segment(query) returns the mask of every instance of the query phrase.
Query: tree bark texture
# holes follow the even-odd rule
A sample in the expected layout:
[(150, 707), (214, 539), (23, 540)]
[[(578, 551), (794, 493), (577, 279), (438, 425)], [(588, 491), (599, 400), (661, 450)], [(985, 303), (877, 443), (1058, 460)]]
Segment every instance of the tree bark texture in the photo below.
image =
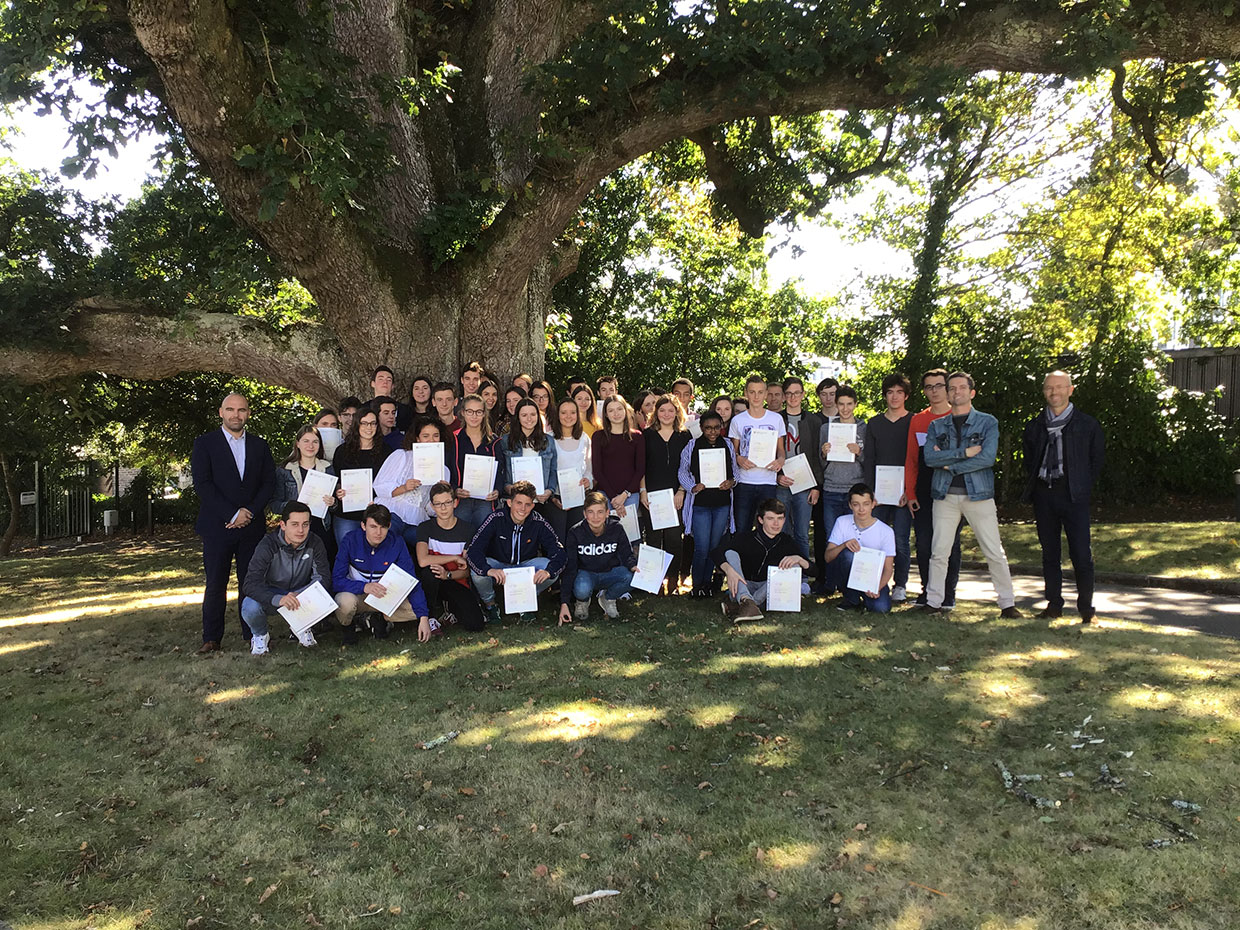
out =
[[(805, 114), (828, 109), (889, 108), (913, 92), (895, 78), (939, 69), (1059, 72), (1073, 69), (1062, 48), (1074, 11), (1042, 4), (955, 7), (938, 30), (891, 43), (894, 67), (850, 68), (782, 78), (775, 93), (753, 94), (745, 72), (720, 78), (678, 74), (675, 65), (626, 90), (625, 106), (586, 107), (543, 126), (545, 106), (530, 79), (534, 67), (565, 55), (592, 25), (607, 22), (608, 4), (570, 0), (481, 0), (459, 5), (397, 0), (338, 0), (329, 40), (352, 61), (356, 109), (384, 131), (393, 169), (360, 195), (366, 213), (329, 207), (312, 184), (291, 189), (273, 219), (262, 213), (266, 176), (237, 162), (238, 150), (270, 142), (254, 103), (284, 80), (269, 56), (254, 53), (254, 14), (230, 0), (128, 0), (109, 27), (119, 60), (152, 76), (148, 84), (178, 124), (231, 214), (313, 294), (321, 320), (319, 331), (279, 336), (253, 321), (131, 311), (118, 305), (82, 305), (72, 324), (73, 345), (59, 350), (0, 350), (0, 371), (32, 380), (94, 369), (150, 379), (188, 370), (224, 370), (294, 388), (326, 401), (366, 387), (369, 369), (382, 362), (394, 369), (402, 392), (416, 373), (453, 381), (464, 363), (477, 359), (503, 376), (523, 370), (541, 376), (551, 288), (575, 259), (561, 239), (584, 198), (606, 175), (671, 140), (696, 135), (710, 152), (710, 128), (738, 118)], [(1195, 2), (1169, 2), (1135, 28), (1123, 58), (1156, 56), (1179, 61), (1234, 57), (1240, 46), (1240, 19)], [(428, 243), (427, 224), (443, 207), (478, 194), (480, 179), (504, 194), (462, 251), (445, 259)], [(439, 50), (461, 71), (447, 94), (431, 94), (416, 108), (384, 95), (373, 79), (417, 78), (439, 65)], [(443, 27), (429, 46), (419, 31), (428, 21)]]

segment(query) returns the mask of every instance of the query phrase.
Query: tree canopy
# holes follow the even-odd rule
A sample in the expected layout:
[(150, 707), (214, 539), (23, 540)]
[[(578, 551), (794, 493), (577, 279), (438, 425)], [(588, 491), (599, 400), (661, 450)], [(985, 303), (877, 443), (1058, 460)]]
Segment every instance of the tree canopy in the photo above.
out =
[[(134, 377), (163, 377), (178, 371), (226, 371), (258, 377), (326, 399), (360, 387), (370, 366), (387, 361), (404, 381), (417, 369), (447, 375), (475, 356), (499, 371), (542, 370), (552, 290), (582, 259), (580, 206), (602, 181), (648, 153), (659, 152), (669, 176), (710, 183), (712, 218), (733, 217), (748, 235), (822, 213), (833, 193), (867, 176), (898, 168), (917, 139), (896, 129), (921, 105), (987, 93), (961, 83), (980, 71), (1110, 76), (1114, 99), (1147, 144), (1149, 167), (1159, 171), (1167, 159), (1157, 144), (1167, 119), (1199, 114), (1232, 78), (1220, 64), (1240, 49), (1240, 16), (1224, 2), (967, 3), (666, 2), (662, 0), (396, 3), (392, 0), (228, 3), (224, 0), (12, 0), (0, 10), (0, 98), (62, 113), (78, 139), (66, 170), (90, 172), (99, 156), (140, 131), (161, 134), (165, 183), (109, 220), (108, 257), (71, 278), (72, 287), (14, 303), (30, 326), (6, 329), (0, 371), (26, 378), (101, 370)], [(1166, 63), (1160, 80), (1127, 80), (1124, 63), (1150, 57)], [(948, 136), (970, 124), (964, 102), (958, 124), (943, 124)], [(98, 85), (99, 102), (84, 100), (83, 81)]]

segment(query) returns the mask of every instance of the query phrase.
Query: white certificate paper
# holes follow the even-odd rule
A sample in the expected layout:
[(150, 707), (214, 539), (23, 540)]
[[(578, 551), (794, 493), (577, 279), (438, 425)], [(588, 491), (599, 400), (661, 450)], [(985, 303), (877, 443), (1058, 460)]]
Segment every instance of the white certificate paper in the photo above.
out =
[(885, 559), (884, 553), (880, 550), (863, 547), (858, 551), (854, 553), (847, 585), (849, 589), (865, 593), (878, 591)]
[(534, 566), (504, 568), (505, 581), (503, 585), (504, 603), (504, 612), (508, 614), (537, 611), (537, 594), (534, 576), (537, 570)]
[(674, 491), (670, 488), (647, 493), (652, 530), (659, 530), (677, 527), (680, 523), (674, 500)]
[(443, 480), (444, 464), (444, 446), (442, 442), (413, 443), (409, 450), (412, 457), (412, 478), (419, 480), (424, 485), (432, 485)]
[(573, 468), (557, 469), (559, 492), (562, 505), (565, 510), (584, 505), (585, 488), (581, 484), (583, 477), (581, 470)]
[(339, 428), (317, 427), (320, 435), (322, 449), (320, 457), (330, 462), (332, 459), (337, 448), (342, 444), (343, 438), (342, 432)]
[(280, 606), (277, 611), (288, 623), (293, 633), (300, 634), (336, 610), (336, 604), (333, 598), (318, 581), (296, 594), (300, 606), (295, 610)]
[(641, 536), (636, 506), (627, 506), (624, 516), (619, 518), (620, 522), (626, 533), (627, 538), (631, 543), (640, 540)]
[(783, 569), (771, 565), (768, 569), (767, 610), (774, 611), (801, 612), (801, 603), (802, 570), (799, 566)]
[(856, 462), (856, 456), (846, 447), (850, 444), (856, 443), (857, 423), (846, 424), (833, 422), (828, 425), (828, 438), (831, 448), (826, 458), (828, 462)]
[(699, 460), (700, 483), (709, 489), (718, 489), (727, 479), (727, 449), (705, 449), (698, 452)]
[(468, 491), (471, 498), (484, 499), (494, 490), (496, 472), (498, 465), (498, 460), (491, 456), (472, 454), (465, 454), (464, 466), (461, 483), (462, 489)]
[(905, 470), (904, 466), (891, 466), (877, 465), (876, 469), (875, 484), (875, 499), (877, 504), (884, 505), (899, 505), (904, 489)]
[(390, 617), (408, 597), (410, 593), (418, 583), (416, 578), (395, 564), (391, 564), (377, 582), (385, 587), (386, 593), (382, 598), (372, 594), (365, 597), (365, 603), (378, 610), (386, 616)]
[(762, 468), (773, 462), (776, 457), (778, 434), (774, 429), (752, 428), (749, 435), (749, 444), (747, 457), (757, 468)]
[(650, 545), (643, 545), (639, 548), (637, 570), (631, 583), (631, 587), (653, 593), (657, 592), (662, 584), (672, 560), (671, 554)]
[(527, 481), (534, 485), (536, 493), (540, 495), (546, 491), (541, 457), (536, 455), (530, 456), (519, 456), (509, 459), (512, 470), (512, 484), (521, 481)]
[(794, 494), (815, 488), (816, 482), (806, 454), (801, 453), (786, 459), (783, 471), (784, 475), (792, 479), (794, 483), (789, 489)]
[(302, 487), (297, 500), (308, 505), (313, 515), (322, 518), (326, 515), (327, 505), (323, 500), (323, 496), (332, 496), (335, 491), (338, 479), (332, 475), (315, 470), (308, 470), (302, 483)]
[(343, 512), (355, 512), (364, 510), (373, 500), (372, 482), (373, 478), (373, 470), (369, 468), (363, 469), (343, 469), (340, 476), (340, 485), (346, 493), (341, 502), (341, 508)]

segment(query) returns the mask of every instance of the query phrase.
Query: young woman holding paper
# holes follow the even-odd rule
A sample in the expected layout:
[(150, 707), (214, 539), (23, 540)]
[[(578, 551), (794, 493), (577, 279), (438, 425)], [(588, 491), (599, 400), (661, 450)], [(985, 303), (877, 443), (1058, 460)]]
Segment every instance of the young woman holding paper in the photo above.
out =
[(494, 503), (499, 497), (499, 470), (497, 462), (490, 490), (485, 496), (474, 497), (471, 491), (465, 487), (467, 456), (471, 455), (497, 459), (499, 439), (492, 430), (484, 399), (478, 394), (469, 394), (463, 398), (460, 415), (465, 425), (457, 432), (457, 473), (462, 476), (462, 487), (457, 488), (456, 495), (459, 500), (456, 512), (458, 518), (477, 528), (494, 508)]
[(540, 413), (536, 403), (526, 396), (517, 403), (506, 435), (497, 448), (497, 456), (500, 461), (500, 486), (506, 490), (517, 480), (530, 480), (518, 471), (524, 471), (524, 466), (514, 466), (514, 460), (536, 458), (541, 469), (543, 491), (535, 496), (538, 504), (545, 505), (557, 488), (557, 452), (555, 444), (542, 429)]
[[(377, 412), (368, 406), (362, 406), (357, 412), (353, 427), (333, 456), (332, 466), (337, 476), (342, 476), (344, 470), (367, 469), (371, 470), (372, 488), (371, 500), (365, 501), (363, 505), (349, 511), (343, 511), (333, 516), (332, 523), (337, 545), (351, 531), (360, 527), (365, 508), (373, 501), (373, 479), (382, 466), (390, 451), (383, 442), (380, 434)], [(337, 488), (338, 507), (343, 507), (344, 486)]]
[[(718, 567), (710, 560), (710, 554), (726, 533), (734, 531), (731, 488), (735, 485), (736, 466), (734, 446), (723, 435), (721, 415), (709, 410), (700, 419), (702, 435), (686, 446), (681, 458), (679, 475), (681, 487), (688, 491), (683, 512), (686, 527), (691, 531), (694, 546), (692, 563), (693, 597), (706, 598), (714, 596), (718, 591), (718, 583), (714, 578)], [(723, 464), (721, 482), (718, 464), (721, 460)]]
[[(402, 449), (391, 453), (374, 479), (375, 502), (384, 505), (402, 522), (399, 533), (413, 554), (416, 541), (416, 527), (429, 517), (428, 499), (429, 488), (440, 480), (449, 480), (450, 472), (445, 462), (436, 481), (424, 481), (414, 476), (414, 444), (441, 444), (444, 455), (450, 447), (446, 441), (451, 438), (446, 427), (438, 418), (418, 417), (406, 433)], [(398, 531), (394, 522), (392, 530)]]
[[(665, 593), (674, 594), (679, 584), (684, 541), (684, 529), (680, 516), (686, 493), (680, 486), (678, 473), (682, 453), (693, 437), (684, 428), (684, 411), (671, 394), (663, 394), (655, 402), (653, 410), (654, 423), (643, 431), (645, 454), (645, 469), (640, 493), (643, 536), (646, 543), (670, 554), (672, 559), (665, 581)], [(652, 528), (657, 514), (652, 512), (651, 494), (656, 494), (665, 501), (669, 490), (674, 511), (663, 515), (668, 519), (674, 519), (676, 524), (658, 529)]]
[[(272, 513), (279, 514), (287, 502), (298, 500), (307, 471), (316, 471), (335, 476), (331, 463), (321, 456), (321, 437), (315, 425), (305, 425), (298, 431), (292, 450), (281, 467), (277, 468), (275, 489), (268, 506)], [(310, 530), (323, 542), (330, 560), (334, 560), (337, 549), (335, 537), (331, 530), (332, 515), (330, 509), (336, 502), (335, 496), (325, 496), (322, 501), (329, 509), (323, 518), (311, 515)]]
[[(576, 402), (569, 397), (560, 402), (553, 413), (552, 437), (557, 451), (557, 472), (572, 470), (581, 474), (578, 484), (584, 494), (593, 484), (591, 440), (584, 432)], [(548, 517), (561, 541), (567, 539), (567, 531), (583, 519), (583, 504), (565, 507), (564, 500), (567, 490), (562, 483), (557, 482), (560, 492), (553, 500)]]

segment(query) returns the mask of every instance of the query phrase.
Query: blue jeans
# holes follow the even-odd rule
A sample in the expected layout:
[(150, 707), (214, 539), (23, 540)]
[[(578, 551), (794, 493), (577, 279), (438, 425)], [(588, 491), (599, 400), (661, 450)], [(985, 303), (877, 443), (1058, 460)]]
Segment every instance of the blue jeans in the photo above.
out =
[[(834, 492), (822, 491), (820, 505), (823, 513), (824, 539), (828, 539), (838, 518), (851, 512), (848, 503), (848, 494), (844, 492)], [(836, 583), (838, 570), (838, 559), (834, 566), (828, 565), (825, 572), (825, 577), (820, 580), (819, 588), (829, 594), (838, 589), (842, 590), (844, 585)]]
[(854, 553), (845, 547), (839, 552), (834, 561), (837, 571), (838, 587), (843, 593), (844, 604), (848, 606), (855, 606), (860, 603), (864, 603), (865, 607), (874, 612), (885, 613), (889, 612), (891, 608), (890, 594), (887, 586), (883, 586), (878, 592), (878, 598), (871, 598), (866, 593), (846, 587), (853, 560)]
[(736, 530), (740, 534), (754, 528), (756, 511), (759, 504), (768, 499), (779, 499), (781, 489), (775, 484), (744, 484), (738, 483), (733, 490), (733, 502)]
[(269, 630), (268, 620), (261, 604), (252, 598), (246, 597), (242, 600), (240, 611), (243, 620), (248, 624), (253, 635), (259, 636), (266, 635)]
[(788, 488), (781, 488), (784, 493), (783, 500), (787, 509), (787, 517), (784, 530), (795, 541), (799, 555), (810, 560), (809, 537), (812, 508), (809, 502), (810, 489), (794, 494)]
[(475, 498), (465, 498), (458, 501), (456, 512), (457, 518), (477, 528), (493, 512), (492, 503), (483, 499)]
[(716, 567), (710, 559), (710, 552), (717, 546), (728, 529), (731, 510), (727, 504), (716, 507), (702, 507), (695, 505), (692, 514), (692, 534), (694, 542), (692, 569), (693, 589), (698, 590), (709, 590)]
[(344, 537), (350, 532), (361, 527), (361, 522), (343, 518), (337, 515), (333, 517), (332, 526), (336, 541), (338, 546), (342, 546)]
[[(476, 590), (484, 605), (489, 606), (494, 605), (496, 601), (495, 582), (489, 575), (481, 575), (470, 572)], [(532, 566), (539, 570), (545, 569), (549, 563), (549, 559), (545, 557), (538, 557), (516, 564), (507, 564), (495, 559), (487, 558), (488, 569), (503, 569)], [(536, 586), (536, 592), (541, 595), (553, 582), (554, 578), (550, 577)]]
[(893, 584), (898, 587), (906, 587), (909, 579), (911, 559), (910, 535), (912, 527), (912, 516), (907, 507), (898, 507), (894, 505), (882, 505), (874, 509), (874, 515), (893, 529), (895, 537), (896, 554), (894, 564)]
[(572, 594), (577, 601), (587, 601), (597, 591), (602, 590), (608, 600), (617, 600), (629, 591), (630, 583), (634, 574), (623, 565), (619, 565), (604, 572), (591, 572), (579, 570), (574, 579)]

